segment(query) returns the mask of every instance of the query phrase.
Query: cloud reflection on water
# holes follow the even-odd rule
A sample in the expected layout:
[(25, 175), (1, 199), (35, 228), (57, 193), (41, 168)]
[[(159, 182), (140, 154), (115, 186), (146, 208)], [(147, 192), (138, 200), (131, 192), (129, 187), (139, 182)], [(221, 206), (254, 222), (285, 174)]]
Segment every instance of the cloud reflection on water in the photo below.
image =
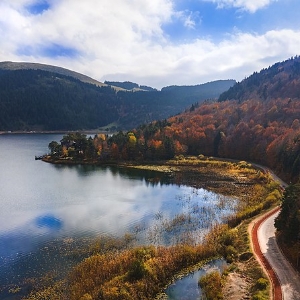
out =
[[(123, 170), (85, 166), (55, 166), (42, 163), (36, 166), (45, 170), (38, 170), (38, 174), (43, 171), (49, 173), (41, 177), (37, 176), (26, 182), (26, 189), (31, 191), (30, 194), (20, 195), (24, 189), (20, 186), (13, 191), (15, 201), (12, 205), (12, 210), (7, 214), (1, 214), (0, 223), (0, 243), (7, 246), (0, 246), (0, 254), (5, 256), (33, 251), (42, 243), (58, 238), (82, 236), (90, 236), (102, 234), (122, 235), (127, 232), (154, 228), (162, 220), (156, 220), (155, 216), (161, 212), (164, 222), (172, 222), (172, 218), (178, 215), (187, 213), (197, 205), (210, 207), (218, 202), (217, 195), (202, 189), (195, 189), (191, 187), (166, 184), (162, 182), (152, 183), (152, 177), (157, 179), (159, 175), (155, 173)], [(161, 237), (159, 241), (163, 243), (170, 239)], [(18, 172), (22, 174), (22, 169)], [(148, 234), (144, 230), (144, 235)]]
[(35, 222), (38, 228), (47, 228), (50, 230), (57, 231), (62, 228), (63, 224), (63, 222), (59, 219), (52, 215), (43, 215), (45, 216), (40, 216), (36, 218)]

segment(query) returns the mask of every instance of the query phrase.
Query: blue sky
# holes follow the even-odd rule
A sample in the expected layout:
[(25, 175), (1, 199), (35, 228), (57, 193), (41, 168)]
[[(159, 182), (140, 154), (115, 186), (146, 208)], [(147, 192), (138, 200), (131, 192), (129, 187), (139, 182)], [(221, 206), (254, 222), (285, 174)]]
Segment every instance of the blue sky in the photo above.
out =
[(50, 9), (51, 9), (51, 7), (50, 2), (49, 2), (45, 0), (41, 0), (41, 1), (28, 2), (30, 3), (27, 5), (25, 5), (25, 9), (31, 14), (37, 15), (41, 14), (46, 11)]
[(184, 12), (185, 16), (189, 16), (192, 23), (190, 26), (186, 26), (179, 20), (174, 17), (172, 22), (163, 26), (165, 32), (171, 40), (184, 41), (193, 39), (196, 37), (200, 38), (205, 37), (217, 42), (226, 38), (227, 34), (232, 34), (237, 31), (261, 34), (269, 30), (290, 27), (288, 28), (299, 29), (299, 19), (296, 7), (299, 7), (299, 3), (295, 1), (283, 1), (272, 2), (268, 7), (264, 7), (254, 12), (250, 12), (247, 10), (230, 6), (219, 8), (214, 2), (204, 1), (187, 0), (185, 1), (179, 1), (175, 2), (175, 9)]
[(235, 79), (239, 81), (256, 71), (278, 62), (300, 54), (300, 20), (298, 16), (300, 9), (300, 0), (124, 0), (10, 0), (0, 0), (0, 61), (24, 61), (51, 64), (67, 68), (87, 75), (101, 81), (108, 80), (131, 81), (159, 88), (169, 85), (192, 85), (220, 79)]

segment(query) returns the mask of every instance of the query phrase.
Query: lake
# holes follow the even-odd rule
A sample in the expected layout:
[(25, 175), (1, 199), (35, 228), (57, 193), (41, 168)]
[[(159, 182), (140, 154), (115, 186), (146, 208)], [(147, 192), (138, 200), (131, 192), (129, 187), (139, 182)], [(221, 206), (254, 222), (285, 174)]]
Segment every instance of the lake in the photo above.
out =
[(48, 152), (48, 144), (53, 140), (59, 141), (63, 136), (59, 134), (9, 134), (0, 136), (0, 253), (0, 299), (14, 299), (8, 291), (22, 283), (24, 279), (41, 276), (47, 272), (55, 265), (59, 265), (59, 272), (65, 273), (73, 263), (60, 256), (60, 247), (70, 241), (102, 235), (121, 236), (128, 232), (137, 234), (138, 241), (143, 244), (170, 245), (181, 241), (187, 237), (195, 242), (199, 242), (204, 234), (214, 222), (221, 222), (223, 217), (233, 212), (235, 200), (206, 190), (172, 183), (172, 179), (165, 175), (155, 172), (92, 166), (64, 166), (48, 164), (34, 159), (35, 155), (39, 156)]

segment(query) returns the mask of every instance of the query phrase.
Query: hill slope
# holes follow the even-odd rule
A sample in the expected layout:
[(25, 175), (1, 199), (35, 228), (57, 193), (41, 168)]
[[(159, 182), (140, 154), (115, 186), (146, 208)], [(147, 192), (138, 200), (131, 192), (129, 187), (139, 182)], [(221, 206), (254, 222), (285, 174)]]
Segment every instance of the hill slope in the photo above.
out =
[(47, 71), (52, 73), (56, 73), (62, 75), (71, 77), (79, 80), (86, 83), (94, 84), (98, 86), (107, 86), (107, 85), (92, 78), (77, 72), (66, 69), (61, 67), (49, 65), (44, 64), (36, 63), (16, 62), (7, 61), (3, 62), (0, 62), (0, 70), (11, 70), (9, 71), (18, 70), (38, 70)]
[[(220, 101), (208, 102), (193, 106), (188, 110), (181, 114), (174, 116), (163, 122), (155, 122), (148, 125), (141, 126), (128, 135), (124, 135), (112, 137), (110, 142), (114, 149), (113, 156), (117, 158), (140, 158), (153, 159), (168, 158), (180, 154), (187, 154), (225, 157), (256, 162), (269, 166), (288, 181), (298, 181), (300, 173), (300, 98), (298, 94), (300, 85), (299, 58), (297, 57), (263, 70), (259, 73), (255, 73), (248, 78), (237, 84), (220, 96)], [(261, 87), (266, 87), (267, 97), (260, 93)], [(129, 142), (135, 140), (135, 150)]]
[(259, 99), (265, 101), (278, 98), (300, 98), (300, 57), (296, 56), (297, 57), (281, 62), (279, 62), (270, 67), (254, 73), (246, 79), (238, 83), (220, 96), (218, 101), (233, 100), (237, 100), (240, 102), (251, 99)]
[[(178, 113), (195, 102), (204, 100), (208, 97), (216, 97), (236, 82), (232, 80), (222, 81), (222, 88), (216, 94), (214, 84), (210, 82), (210, 92), (203, 92), (207, 88), (205, 84), (195, 94), (191, 87), (186, 88), (185, 98), (171, 92), (151, 91), (143, 91), (131, 92), (112, 86), (104, 84), (78, 73), (57, 67), (38, 64), (3, 62), (0, 66), (0, 131), (33, 130), (85, 130), (108, 126), (112, 122), (121, 129), (135, 127), (143, 123), (166, 118)], [(216, 82), (216, 87), (221, 85)]]
[(40, 70), (20, 70), (10, 71), (0, 70), (0, 130), (70, 130), (96, 128), (107, 124), (117, 119), (118, 114), (114, 107), (116, 100), (115, 91), (109, 87), (99, 87), (95, 85), (84, 83), (75, 78)]

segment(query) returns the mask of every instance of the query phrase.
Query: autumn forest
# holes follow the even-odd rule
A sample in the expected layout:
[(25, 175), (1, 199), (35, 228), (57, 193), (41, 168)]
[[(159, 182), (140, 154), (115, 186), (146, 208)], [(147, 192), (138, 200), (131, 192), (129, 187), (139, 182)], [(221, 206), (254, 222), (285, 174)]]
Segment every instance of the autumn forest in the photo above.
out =
[[(41, 158), (47, 162), (63, 164), (111, 164), (161, 166), (167, 161), (171, 164), (187, 167), (192, 185), (192, 173), (201, 169), (201, 176), (212, 176), (216, 170), (219, 177), (227, 178), (222, 188), (223, 193), (230, 186), (235, 188), (228, 193), (243, 198), (236, 213), (226, 220), (226, 224), (214, 227), (204, 240), (203, 245), (177, 244), (174, 248), (150, 247), (131, 248), (129, 236), (118, 246), (120, 241), (108, 251), (103, 251), (107, 246), (98, 247), (69, 274), (68, 281), (58, 281), (51, 289), (45, 288), (41, 294), (32, 293), (30, 299), (40, 299), (39, 296), (62, 298), (67, 294), (70, 299), (152, 299), (169, 283), (173, 275), (206, 259), (216, 256), (224, 257), (228, 263), (245, 260), (252, 299), (269, 299), (269, 285), (249, 248), (249, 238), (247, 226), (249, 219), (281, 203), (281, 212), (275, 223), (281, 245), (292, 263), (298, 263), (297, 241), (300, 225), (299, 179), (300, 171), (300, 57), (294, 57), (253, 74), (230, 88), (216, 99), (195, 102), (181, 113), (170, 117), (139, 125), (126, 132), (121, 130), (115, 134), (101, 133), (89, 135), (74, 131), (67, 134), (59, 141), (49, 142), (49, 153)], [(223, 299), (221, 279), (219, 275), (211, 278), (205, 278), (199, 283), (208, 299)], [(290, 185), (285, 191), (263, 168), (257, 169), (251, 163), (261, 164), (269, 167)]]
[(56, 143), (49, 144), (52, 155), (64, 159), (92, 159), (99, 162), (108, 161), (130, 160), (134, 161), (167, 159), (181, 155), (201, 155), (242, 160), (259, 163), (270, 167), (285, 179), (294, 182), (298, 180), (300, 169), (300, 57), (295, 57), (254, 74), (237, 84), (221, 95), (217, 101), (207, 101), (201, 104), (195, 103), (184, 112), (164, 120), (140, 126), (126, 133), (121, 131), (110, 137), (101, 133), (89, 139), (79, 133), (66, 135), (60, 144)]

